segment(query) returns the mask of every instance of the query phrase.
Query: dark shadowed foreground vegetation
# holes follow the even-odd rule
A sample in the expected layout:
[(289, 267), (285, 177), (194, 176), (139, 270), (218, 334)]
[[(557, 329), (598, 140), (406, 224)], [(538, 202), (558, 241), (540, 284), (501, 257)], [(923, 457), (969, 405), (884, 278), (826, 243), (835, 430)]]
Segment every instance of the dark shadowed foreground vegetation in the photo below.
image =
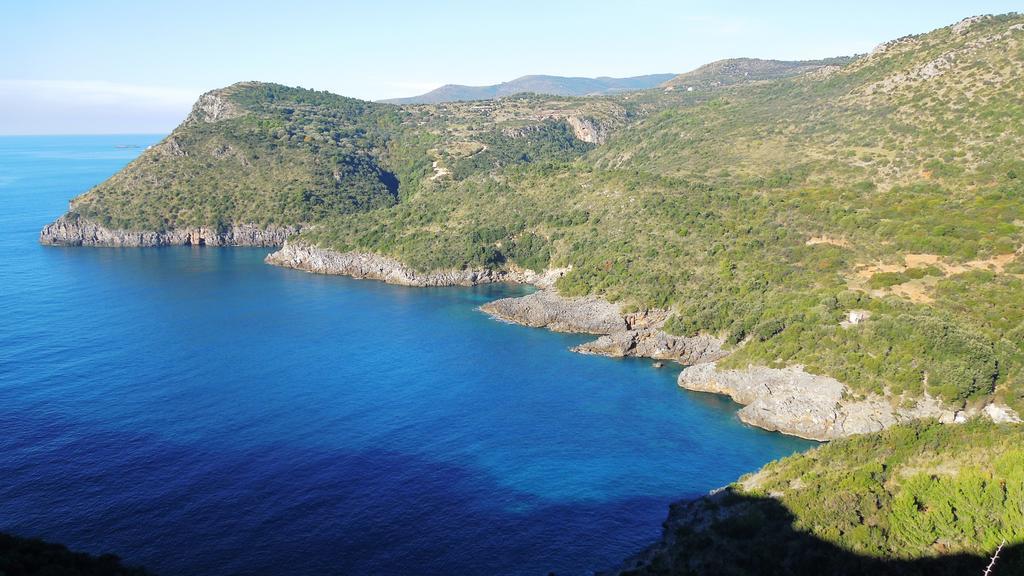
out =
[(141, 568), (124, 566), (118, 557), (108, 554), (97, 556), (71, 551), (62, 545), (49, 543), (35, 539), (28, 539), (0, 533), (0, 576), (146, 576), (150, 573)]
[(663, 542), (647, 553), (641, 566), (629, 566), (628, 574), (717, 574), (734, 575), (815, 574), (849, 575), (853, 574), (980, 575), (997, 548), (1004, 543), (994, 575), (1024, 574), (1024, 430), (973, 421), (958, 428), (928, 423), (897, 427), (881, 433), (836, 441), (809, 452), (778, 461), (717, 494), (673, 506)]

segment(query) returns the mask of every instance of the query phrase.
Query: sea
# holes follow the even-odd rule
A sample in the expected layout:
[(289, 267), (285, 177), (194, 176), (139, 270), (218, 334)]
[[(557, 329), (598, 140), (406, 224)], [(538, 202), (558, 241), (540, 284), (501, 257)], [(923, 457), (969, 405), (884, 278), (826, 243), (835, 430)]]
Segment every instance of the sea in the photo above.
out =
[(477, 310), (485, 301), (527, 293), (526, 286), (412, 288), (282, 269), (262, 263), (268, 249), (191, 247), (128, 249), (39, 246), (38, 230), (67, 210), (67, 201), (114, 174), (161, 135), (0, 137), (0, 531), (57, 542), (90, 554), (112, 553), (161, 575), (577, 575), (611, 568), (658, 539), (671, 502), (701, 495), (781, 457), (809, 448), (812, 443), (744, 426), (729, 399), (681, 390), (676, 384), (677, 365), (656, 368), (650, 360), (583, 356), (569, 350), (590, 337), (500, 323)]

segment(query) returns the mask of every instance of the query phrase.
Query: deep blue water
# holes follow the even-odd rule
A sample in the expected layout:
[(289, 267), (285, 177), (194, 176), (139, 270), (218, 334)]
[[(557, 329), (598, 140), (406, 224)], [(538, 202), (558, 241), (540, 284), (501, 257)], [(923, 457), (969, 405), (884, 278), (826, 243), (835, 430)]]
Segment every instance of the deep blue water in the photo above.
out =
[(485, 301), (523, 291), (515, 287), (416, 289), (285, 270), (263, 265), (264, 250), (204, 248), (126, 249), (52, 248), (37, 245), (38, 229), (64, 211), (68, 199), (109, 176), (142, 150), (115, 148), (121, 144), (150, 145), (157, 136), (0, 138), (0, 530), (57, 541), (93, 553), (111, 551), (166, 575), (281, 574), (583, 574), (610, 567), (657, 538), (670, 501), (707, 491), (809, 443), (745, 427), (734, 418), (735, 406), (723, 399), (678, 390), (675, 368), (655, 369), (649, 361), (580, 356), (567, 349), (585, 338), (495, 322), (475, 309)]

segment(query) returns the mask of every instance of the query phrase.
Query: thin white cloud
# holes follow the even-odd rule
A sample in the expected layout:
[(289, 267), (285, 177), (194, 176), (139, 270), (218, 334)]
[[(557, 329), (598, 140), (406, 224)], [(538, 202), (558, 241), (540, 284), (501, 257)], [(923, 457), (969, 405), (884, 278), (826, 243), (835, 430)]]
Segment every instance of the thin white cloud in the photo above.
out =
[(126, 84), (103, 81), (92, 81), (0, 79), (0, 93), (10, 96), (19, 94), (54, 102), (72, 102), (87, 105), (132, 104), (146, 107), (187, 106), (196, 100), (201, 91), (169, 87)]
[(164, 132), (168, 131), (184, 118), (202, 91), (172, 87), (129, 84), (101, 81), (0, 79), (0, 134)]

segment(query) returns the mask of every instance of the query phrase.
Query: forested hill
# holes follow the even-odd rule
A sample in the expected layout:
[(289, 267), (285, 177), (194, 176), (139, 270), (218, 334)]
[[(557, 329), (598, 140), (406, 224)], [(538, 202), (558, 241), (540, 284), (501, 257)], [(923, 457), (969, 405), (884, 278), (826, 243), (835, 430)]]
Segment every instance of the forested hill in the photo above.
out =
[[(720, 336), (728, 353), (719, 368), (803, 366), (809, 374), (835, 377), (855, 399), (874, 394), (899, 407), (927, 398), (959, 411), (998, 402), (1024, 414), (1024, 89), (1024, 15), (975, 17), (928, 33), (896, 39), (859, 58), (822, 63), (795, 75), (767, 65), (768, 78), (742, 82), (731, 65), (702, 71), (723, 76), (684, 90), (698, 76), (646, 91), (583, 98), (526, 95), (490, 100), (406, 106), (363, 102), (321, 92), (259, 83), (241, 83), (203, 96), (188, 120), (118, 174), (73, 201), (70, 216), (127, 231), (246, 224), (305, 225), (292, 242), (340, 252), (372, 253), (392, 257), (419, 271), (572, 267), (556, 284), (562, 296), (596, 295), (620, 304), (624, 312), (658, 308), (670, 315), (664, 329), (678, 334)], [(773, 508), (755, 507), (750, 518), (726, 522), (721, 533), (755, 551), (804, 542), (808, 533), (829, 552), (911, 560), (896, 567), (931, 574), (934, 563), (916, 560), (958, 551), (968, 555), (969, 568), (1003, 536), (1019, 555), (1024, 526), (1017, 515), (1021, 489), (1018, 453), (1001, 439), (1019, 436), (1020, 424), (981, 429), (971, 425), (882, 434), (834, 445), (773, 467), (736, 490)], [(798, 525), (801, 532), (785, 542), (757, 530), (756, 520), (781, 506), (794, 516), (772, 526)]]
[(325, 92), (258, 82), (244, 82), (203, 94), (186, 120), (164, 139), (111, 178), (72, 201), (70, 213), (114, 229), (163, 231), (197, 226), (220, 228), (236, 224), (289, 225), (314, 223), (327, 217), (391, 206), (426, 184), (536, 161), (567, 161), (579, 157), (634, 115), (619, 101), (527, 96), (475, 103), (454, 103), (410, 109), (342, 97)]
[(601, 77), (595, 78), (554, 76), (548, 75), (529, 75), (498, 84), (483, 86), (472, 86), (448, 84), (421, 95), (411, 97), (383, 100), (383, 102), (398, 104), (434, 104), (448, 102), (491, 99), (527, 93), (562, 96), (588, 96), (652, 88), (675, 77), (675, 74), (653, 74), (649, 75), (624, 78)]
[[(924, 35), (901, 38), (843, 66), (831, 64), (797, 76), (689, 92), (660, 90), (591, 98), (524, 96), (496, 100), (401, 107), (269, 84), (243, 83), (205, 95), (181, 127), (118, 174), (72, 202), (72, 213), (116, 228), (155, 229), (240, 223), (309, 224), (300, 239), (341, 251), (358, 250), (390, 255), (418, 269), (573, 266), (557, 287), (566, 295), (597, 294), (631, 309), (657, 307), (671, 310), (670, 331), (722, 335), (734, 349), (725, 366), (804, 364), (810, 373), (832, 376), (856, 390), (915, 398), (926, 393), (957, 405), (995, 399), (1024, 410), (1024, 289), (1023, 226), (1024, 150), (1024, 16), (1009, 15), (971, 19)], [(850, 329), (840, 324), (850, 310), (864, 310), (871, 320)]]
[[(917, 398), (926, 393), (957, 405), (995, 398), (1024, 410), (1024, 292), (1024, 210), (1024, 100), (1024, 16), (1009, 15), (973, 20), (889, 43), (848, 65), (823, 68), (795, 77), (695, 92), (657, 90), (605, 101), (620, 108), (626, 120), (605, 142), (578, 159), (507, 165), (497, 173), (434, 181), (435, 191), (412, 196), (392, 208), (356, 216), (338, 216), (304, 236), (308, 241), (339, 249), (386, 253), (422, 269), (487, 265), (573, 266), (557, 286), (566, 295), (600, 294), (629, 308), (662, 307), (674, 311), (668, 328), (682, 334), (721, 334), (734, 349), (724, 366), (804, 364), (810, 373), (832, 376), (858, 391)], [(871, 319), (852, 328), (842, 323), (851, 310), (863, 310)]]

